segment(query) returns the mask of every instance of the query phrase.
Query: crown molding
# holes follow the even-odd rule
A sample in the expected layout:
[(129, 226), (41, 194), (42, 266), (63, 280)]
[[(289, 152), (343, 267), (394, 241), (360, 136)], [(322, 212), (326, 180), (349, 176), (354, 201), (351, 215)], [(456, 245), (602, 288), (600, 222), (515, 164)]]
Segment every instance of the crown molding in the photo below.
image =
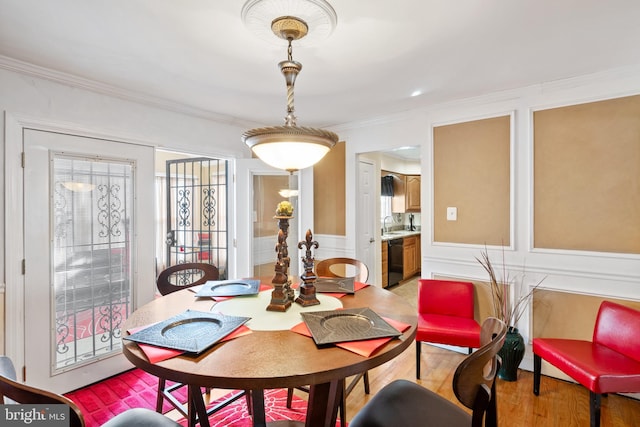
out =
[(0, 68), (19, 73), (28, 75), (96, 93), (102, 95), (118, 98), (124, 100), (189, 116), (241, 127), (253, 127), (258, 123), (190, 106), (162, 98), (124, 89), (67, 73), (54, 70), (5, 56), (0, 55)]
[(534, 96), (544, 96), (551, 93), (564, 91), (614, 80), (619, 81), (629, 79), (638, 80), (640, 75), (640, 64), (633, 64), (628, 66), (605, 70), (577, 76), (541, 82), (525, 86), (482, 94), (475, 96), (446, 100), (399, 112), (366, 119), (329, 126), (333, 130), (337, 132), (391, 123), (411, 118), (416, 114), (425, 116), (432, 112), (442, 110), (481, 106), (509, 102), (516, 102), (522, 99)]
[[(558, 91), (566, 90), (614, 79), (637, 79), (640, 74), (640, 64), (634, 64), (629, 66), (606, 70), (583, 75), (537, 83), (522, 87), (493, 92), (470, 97), (453, 99), (407, 110), (362, 120), (335, 124), (322, 127), (339, 132), (401, 121), (416, 115), (424, 115), (437, 110), (466, 107), (514, 101), (530, 96), (543, 95)], [(5, 56), (0, 55), (0, 68), (49, 80), (54, 82), (137, 103), (193, 117), (241, 127), (257, 127), (259, 123), (190, 106), (173, 101), (120, 88), (70, 74), (46, 68)]]

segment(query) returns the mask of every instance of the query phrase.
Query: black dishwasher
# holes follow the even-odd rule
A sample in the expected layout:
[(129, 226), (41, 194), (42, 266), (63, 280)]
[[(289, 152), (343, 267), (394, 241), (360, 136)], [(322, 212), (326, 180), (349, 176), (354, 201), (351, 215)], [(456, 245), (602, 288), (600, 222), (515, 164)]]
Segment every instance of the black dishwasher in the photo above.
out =
[(397, 285), (403, 278), (403, 238), (394, 239), (388, 240), (388, 286)]

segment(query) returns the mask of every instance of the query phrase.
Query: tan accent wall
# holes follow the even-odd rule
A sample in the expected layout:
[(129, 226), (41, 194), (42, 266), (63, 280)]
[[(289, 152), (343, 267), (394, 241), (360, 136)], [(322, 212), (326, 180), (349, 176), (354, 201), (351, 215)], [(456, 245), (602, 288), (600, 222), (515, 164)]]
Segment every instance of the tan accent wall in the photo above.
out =
[(254, 223), (254, 237), (274, 236), (274, 246), (278, 233), (278, 227), (276, 219), (274, 219), (276, 209), (279, 202), (287, 200), (278, 194), (279, 190), (289, 188), (289, 177), (286, 175), (262, 175), (254, 177), (253, 188), (254, 186), (253, 205), (256, 210), (256, 220)]
[(640, 95), (534, 112), (534, 247), (539, 248), (562, 249), (640, 254)]
[[(493, 118), (435, 127), (433, 136), (434, 178), (434, 241), (467, 244), (510, 245), (510, 115)], [(446, 215), (447, 207), (457, 207), (457, 221), (448, 221)]]
[(314, 230), (312, 230), (314, 234), (323, 234), (345, 236), (346, 232), (345, 206), (346, 200), (345, 175), (345, 142), (339, 142), (323, 159), (314, 166)]

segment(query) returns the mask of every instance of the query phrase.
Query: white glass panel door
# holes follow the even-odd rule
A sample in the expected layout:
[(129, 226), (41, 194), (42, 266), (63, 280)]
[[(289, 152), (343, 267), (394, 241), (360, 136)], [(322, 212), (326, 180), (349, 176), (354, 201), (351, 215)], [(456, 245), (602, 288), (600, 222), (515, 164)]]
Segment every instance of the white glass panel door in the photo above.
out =
[(377, 233), (376, 232), (377, 219), (375, 207), (375, 192), (374, 183), (379, 182), (376, 178), (374, 165), (368, 161), (358, 160), (358, 191), (357, 210), (358, 214), (357, 229), (357, 258), (364, 262), (369, 268), (369, 282), (376, 283), (375, 279), (377, 271), (376, 254), (380, 247), (376, 240)]
[(122, 325), (131, 311), (153, 298), (155, 288), (153, 222), (144, 218), (153, 218), (153, 148), (105, 140), (44, 131), (26, 130), (24, 138), (25, 165), (24, 172), (24, 254), (25, 263), (24, 286), (24, 351), (25, 379), (31, 385), (58, 392), (66, 392), (131, 368), (121, 351)]

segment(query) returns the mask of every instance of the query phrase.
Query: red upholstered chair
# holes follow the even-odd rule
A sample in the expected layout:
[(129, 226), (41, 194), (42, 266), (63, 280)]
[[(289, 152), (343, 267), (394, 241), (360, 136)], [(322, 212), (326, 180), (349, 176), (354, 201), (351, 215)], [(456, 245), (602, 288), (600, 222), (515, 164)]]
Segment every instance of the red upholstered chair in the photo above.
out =
[(543, 359), (563, 372), (585, 387), (590, 390), (590, 426), (595, 427), (600, 426), (600, 413), (601, 395), (607, 393), (640, 392), (640, 311), (608, 301), (603, 301), (597, 315), (592, 341), (551, 338), (533, 338), (534, 366), (534, 378), (533, 391), (535, 395), (539, 395), (541, 368), (541, 360)]
[(470, 354), (472, 348), (480, 348), (480, 325), (474, 318), (474, 288), (473, 283), (467, 282), (427, 279), (420, 279), (419, 284), (417, 305), (418, 311), (418, 324), (416, 338), (416, 377), (420, 380), (421, 343), (426, 342), (464, 347), (468, 347)]

